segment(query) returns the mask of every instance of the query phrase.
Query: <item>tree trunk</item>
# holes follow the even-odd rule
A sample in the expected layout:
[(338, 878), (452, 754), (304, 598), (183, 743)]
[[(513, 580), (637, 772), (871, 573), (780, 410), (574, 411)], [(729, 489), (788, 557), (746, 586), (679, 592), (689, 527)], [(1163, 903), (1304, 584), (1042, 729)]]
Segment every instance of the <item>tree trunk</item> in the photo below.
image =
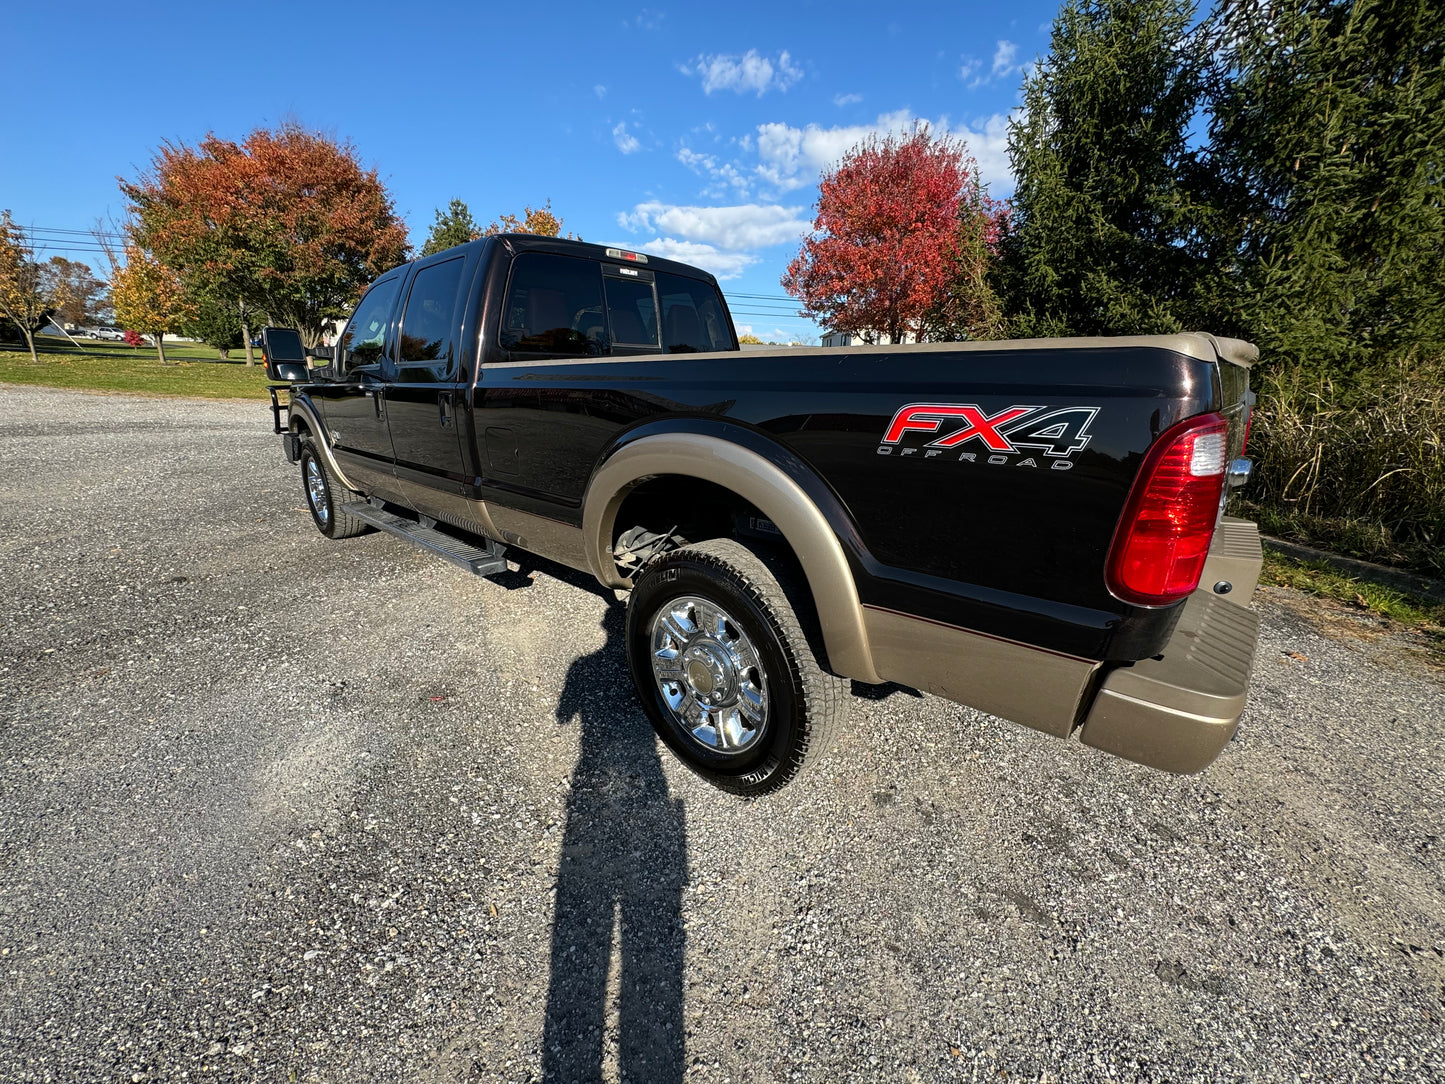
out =
[(167, 366), (173, 364), (167, 361), (164, 350), (163, 339), (163, 333), (156, 333), (155, 339), (160, 365)]
[(38, 365), (39, 361), (34, 340), (34, 332), (29, 329), (22, 326), (22, 330), (25, 336), (31, 357), (33, 363)]
[(244, 306), (241, 318), (241, 324), (243, 335), (243, 342), (245, 353), (245, 363), (247, 367), (253, 367), (255, 363), (252, 344), (252, 336), (248, 320), (244, 314)]

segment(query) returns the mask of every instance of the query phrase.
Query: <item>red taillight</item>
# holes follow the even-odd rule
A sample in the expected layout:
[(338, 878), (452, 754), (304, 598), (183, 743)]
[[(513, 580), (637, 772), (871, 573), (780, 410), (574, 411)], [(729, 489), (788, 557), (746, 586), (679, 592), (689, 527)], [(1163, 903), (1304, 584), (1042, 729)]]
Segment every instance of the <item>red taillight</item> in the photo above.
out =
[(1227, 463), (1226, 422), (1218, 413), (1192, 417), (1163, 433), (1150, 450), (1137, 477), (1114, 537), (1107, 568), (1107, 584), (1112, 593), (1124, 601), (1147, 606), (1167, 605), (1191, 593), (1198, 586), (1217, 518)]

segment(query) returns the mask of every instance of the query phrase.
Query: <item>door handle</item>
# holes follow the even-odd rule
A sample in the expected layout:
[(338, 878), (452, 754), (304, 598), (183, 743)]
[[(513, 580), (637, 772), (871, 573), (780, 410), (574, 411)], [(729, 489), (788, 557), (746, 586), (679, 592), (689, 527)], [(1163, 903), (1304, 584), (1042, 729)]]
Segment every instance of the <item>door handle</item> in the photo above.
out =
[(450, 391), (440, 391), (438, 395), (440, 421), (440, 425), (444, 428), (448, 427), (451, 423), (451, 416), (450, 411), (453, 404), (452, 399), (452, 395)]

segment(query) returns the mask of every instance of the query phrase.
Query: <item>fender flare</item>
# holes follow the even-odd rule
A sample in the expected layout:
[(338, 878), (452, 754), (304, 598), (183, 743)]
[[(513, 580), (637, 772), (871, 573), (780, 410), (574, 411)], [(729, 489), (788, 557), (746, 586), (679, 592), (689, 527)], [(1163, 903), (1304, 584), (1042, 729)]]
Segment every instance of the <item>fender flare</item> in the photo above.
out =
[(293, 395), (289, 404), (289, 427), (294, 431), (298, 429), (298, 418), (304, 421), (313, 438), (312, 444), (319, 452), (331, 472), (345, 487), (353, 492), (361, 492), (349, 479), (334, 455), (327, 436), (327, 432), (313, 404), (304, 397)]
[(734, 441), (697, 432), (672, 432), (639, 437), (615, 450), (592, 475), (583, 504), (583, 548), (591, 571), (604, 586), (626, 588), (631, 584), (616, 568), (610, 551), (616, 516), (625, 498), (639, 483), (656, 476), (687, 476), (721, 485), (754, 505), (779, 529), (802, 566), (819, 620), (830, 669), (840, 675), (875, 684), (881, 681), (874, 668), (862, 608), (848, 559), (835, 531), (815, 501), (797, 481), (767, 457)]

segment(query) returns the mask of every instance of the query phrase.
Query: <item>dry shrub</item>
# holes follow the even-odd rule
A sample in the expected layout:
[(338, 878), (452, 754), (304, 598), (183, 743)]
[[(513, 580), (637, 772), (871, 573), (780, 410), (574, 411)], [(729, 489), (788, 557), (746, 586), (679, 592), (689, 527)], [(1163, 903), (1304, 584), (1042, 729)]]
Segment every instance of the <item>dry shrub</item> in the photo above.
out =
[(1424, 572), (1445, 573), (1445, 357), (1423, 362), (1411, 358), (1345, 384), (1295, 368), (1282, 367), (1255, 372), (1257, 403), (1249, 448), (1256, 468), (1246, 495), (1266, 529), (1369, 558), (1413, 566)]

